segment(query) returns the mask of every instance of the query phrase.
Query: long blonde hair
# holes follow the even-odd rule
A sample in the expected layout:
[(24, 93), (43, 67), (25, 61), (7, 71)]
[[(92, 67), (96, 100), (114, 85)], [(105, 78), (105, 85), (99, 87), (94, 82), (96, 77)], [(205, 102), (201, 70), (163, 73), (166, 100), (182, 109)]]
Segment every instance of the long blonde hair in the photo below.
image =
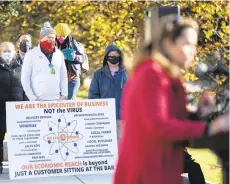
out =
[(188, 28), (192, 28), (198, 32), (199, 27), (197, 23), (197, 22), (190, 18), (180, 18), (178, 19), (174, 16), (168, 16), (166, 17), (165, 17), (160, 20), (159, 29), (153, 31), (157, 31), (154, 38), (153, 39), (149, 45), (144, 45), (140, 46), (139, 50), (137, 51), (132, 64), (129, 70), (129, 74), (132, 74), (135, 70), (140, 64), (148, 59), (151, 59), (159, 63), (160, 65), (163, 69), (170, 77), (174, 78), (179, 77), (181, 73), (181, 69), (166, 57), (162, 47), (162, 42), (167, 38), (173, 41), (177, 40), (181, 35), (184, 29)]

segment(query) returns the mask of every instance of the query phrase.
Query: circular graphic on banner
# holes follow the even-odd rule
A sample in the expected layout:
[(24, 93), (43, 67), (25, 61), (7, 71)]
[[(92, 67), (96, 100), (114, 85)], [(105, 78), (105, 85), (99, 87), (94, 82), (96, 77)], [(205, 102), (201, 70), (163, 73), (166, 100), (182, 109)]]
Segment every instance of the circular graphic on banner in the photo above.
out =
[(76, 142), (82, 139), (83, 135), (78, 132), (77, 129), (77, 122), (78, 121), (74, 120), (70, 122), (67, 122), (65, 116), (61, 115), (57, 122), (49, 121), (48, 124), (48, 129), (50, 133), (44, 136), (43, 138), (50, 146), (50, 148), (49, 155), (60, 154), (61, 158), (65, 161), (70, 154), (78, 154), (79, 150)]

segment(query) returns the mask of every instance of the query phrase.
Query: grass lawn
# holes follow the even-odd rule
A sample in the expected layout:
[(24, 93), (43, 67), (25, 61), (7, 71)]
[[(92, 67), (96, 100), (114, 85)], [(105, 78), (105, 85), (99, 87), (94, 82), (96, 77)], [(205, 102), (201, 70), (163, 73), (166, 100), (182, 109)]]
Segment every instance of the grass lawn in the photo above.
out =
[(200, 164), (206, 180), (212, 183), (218, 184), (222, 184), (222, 176), (221, 165), (219, 164), (217, 156), (211, 151), (208, 149), (194, 149), (188, 148), (188, 152), (191, 154), (193, 159)]

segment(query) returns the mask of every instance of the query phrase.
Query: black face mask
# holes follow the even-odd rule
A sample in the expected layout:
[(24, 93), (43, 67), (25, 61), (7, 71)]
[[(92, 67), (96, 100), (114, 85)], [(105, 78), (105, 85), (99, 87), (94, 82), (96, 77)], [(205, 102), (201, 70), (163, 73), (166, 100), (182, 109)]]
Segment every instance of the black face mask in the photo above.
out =
[(107, 61), (114, 65), (120, 62), (121, 60), (120, 56), (107, 56)]
[(20, 46), (19, 47), (21, 51), (25, 53), (30, 50), (31, 46), (25, 41), (21, 41), (23, 42), (20, 42)]

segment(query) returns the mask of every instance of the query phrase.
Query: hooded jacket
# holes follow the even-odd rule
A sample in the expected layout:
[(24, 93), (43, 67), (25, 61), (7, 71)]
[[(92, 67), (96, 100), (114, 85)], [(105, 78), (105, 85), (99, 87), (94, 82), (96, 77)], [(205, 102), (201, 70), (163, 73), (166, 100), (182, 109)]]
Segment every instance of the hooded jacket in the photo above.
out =
[[(124, 59), (123, 54), (119, 48), (120, 47), (118, 47), (114, 45), (109, 45), (106, 49), (104, 56), (103, 63), (103, 67), (98, 70), (94, 73), (92, 81), (90, 86), (88, 98), (90, 99), (111, 98), (115, 98), (116, 106), (116, 120), (120, 119), (120, 104), (122, 92), (127, 79), (127, 73), (125, 68), (124, 67)], [(117, 50), (121, 57), (121, 60), (119, 64), (120, 68), (118, 72), (117, 71), (113, 77), (110, 71), (107, 63), (107, 59), (108, 53), (113, 50)]]

